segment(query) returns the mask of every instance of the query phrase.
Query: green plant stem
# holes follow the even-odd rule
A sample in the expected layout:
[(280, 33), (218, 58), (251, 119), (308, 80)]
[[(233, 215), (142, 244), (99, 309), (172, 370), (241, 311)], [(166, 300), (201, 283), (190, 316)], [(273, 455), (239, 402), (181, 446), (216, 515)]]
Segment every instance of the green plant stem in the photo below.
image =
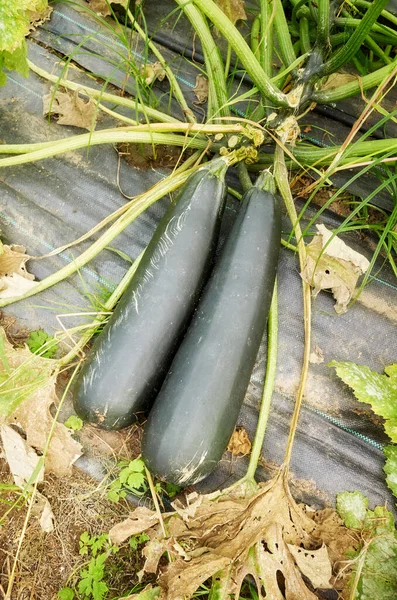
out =
[(247, 167), (244, 162), (240, 162), (238, 166), (238, 174), (241, 186), (242, 186), (244, 192), (248, 191), (253, 185), (250, 178), (247, 168)]
[(259, 61), (264, 71), (271, 81), (273, 71), (273, 24), (274, 18), (272, 12), (272, 4), (270, 4), (268, 0), (260, 0), (260, 31), (259, 54)]
[(193, 113), (187, 103), (177, 80), (171, 68), (167, 64), (162, 54), (161, 53), (149, 38), (147, 33), (140, 26), (128, 7), (127, 14), (132, 25), (148, 47), (158, 60), (165, 72), (171, 88), (171, 90), (189, 122), (195, 123), (196, 119)]
[(174, 174), (164, 179), (154, 186), (147, 192), (141, 195), (130, 209), (123, 215), (85, 251), (78, 256), (74, 261), (66, 265), (55, 273), (45, 278), (23, 295), (14, 297), (6, 298), (0, 300), (0, 306), (2, 307), (24, 299), (28, 298), (49, 288), (75, 273), (96, 256), (102, 250), (145, 210), (152, 204), (169, 193), (176, 190), (179, 186), (183, 184), (192, 173), (196, 171), (196, 168), (192, 168), (178, 175)]
[(351, 82), (334, 89), (319, 91), (312, 94), (313, 101), (322, 104), (327, 103), (331, 103), (357, 95), (362, 90), (364, 91), (377, 86), (393, 72), (393, 70), (397, 70), (397, 58), (393, 62), (372, 73), (364, 76), (356, 81)]
[[(397, 39), (397, 35), (396, 31), (382, 24), (375, 23), (371, 27), (370, 34), (378, 36), (379, 34), (385, 40), (396, 43)], [(335, 19), (335, 25), (341, 27), (342, 29), (349, 28), (358, 28), (361, 23), (361, 19), (356, 19), (349, 16), (343, 16)], [(348, 15), (347, 10), (342, 13)]]
[(272, 0), (275, 2), (274, 9), (274, 24), (279, 46), (281, 58), (285, 67), (287, 67), (296, 60), (296, 55), (293, 46), (283, 6), (281, 0)]
[(98, 131), (65, 139), (50, 146), (15, 156), (0, 159), (0, 167), (12, 166), (24, 164), (52, 157), (66, 152), (97, 145), (109, 143), (113, 144), (132, 143), (155, 144), (172, 145), (182, 147), (188, 147), (198, 149), (204, 149), (208, 147), (208, 141), (196, 137), (188, 138), (174, 134), (167, 134), (135, 131), (131, 132), (125, 131), (121, 131), (116, 129), (112, 131)]
[(309, 22), (307, 18), (303, 17), (300, 20), (300, 39), (303, 51), (308, 54), (311, 50), (311, 47), (309, 31)]
[[(59, 365), (63, 367), (67, 365), (80, 354), (95, 332), (97, 327), (101, 325), (108, 315), (105, 314), (100, 314), (90, 325), (88, 329), (84, 332), (74, 347), (58, 361)], [(130, 267), (116, 288), (108, 299), (104, 304), (104, 313), (108, 311), (112, 311), (120, 298), (130, 283), (143, 256), (144, 252), (143, 250)]]
[(246, 475), (246, 479), (254, 479), (254, 478), (261, 452), (269, 415), (275, 380), (277, 361), (278, 329), (278, 311), (277, 288), (277, 282), (276, 280), (268, 320), (268, 328), (267, 341), (268, 345), (267, 354), (267, 361), (265, 379), (260, 409), (256, 431)]
[(329, 43), (330, 21), (330, 0), (317, 0), (317, 43), (319, 47), (323, 47), (324, 51), (328, 47)]
[[(386, 10), (381, 11), (381, 16), (386, 19), (393, 23), (396, 27), (397, 25), (397, 16)], [(364, 8), (369, 8), (371, 4), (372, 3), (367, 0), (352, 0), (352, 3), (356, 6), (358, 6)]]
[(380, 14), (387, 4), (389, 0), (376, 0), (371, 5), (366, 12), (359, 25), (349, 39), (344, 47), (337, 51), (335, 55), (328, 60), (323, 66), (320, 73), (321, 76), (330, 74), (337, 71), (337, 70), (352, 59), (352, 58), (360, 48), (363, 42), (371, 30), (372, 25), (375, 23)]
[[(214, 40), (205, 18), (195, 5), (189, 0), (175, 0), (183, 11), (191, 23), (201, 42), (203, 50), (209, 83), (213, 88), (212, 94), (217, 98), (217, 113), (214, 117), (220, 117), (229, 116), (229, 110), (227, 106), (228, 96), (225, 78), (224, 74), (225, 70), (220, 52)], [(215, 115), (209, 115), (211, 118)]]
[[(311, 329), (311, 293), (309, 284), (302, 280), (303, 292), (304, 336), (304, 346), (302, 367), (298, 389), (288, 437), (284, 460), (284, 473), (288, 473), (296, 430), (307, 379), (309, 364)], [(275, 152), (274, 169), (274, 175), (278, 189), (284, 201), (297, 241), (298, 252), (301, 272), (303, 270), (306, 258), (306, 250), (299, 221), (289, 184), (288, 173), (285, 162), (283, 149), (277, 144)]]
[(377, 56), (382, 59), (383, 63), (387, 65), (392, 63), (392, 59), (388, 56), (385, 53), (379, 45), (368, 35), (365, 39), (364, 42), (365, 46), (369, 49)]
[(257, 16), (253, 22), (251, 30), (251, 49), (256, 58), (259, 60), (259, 42), (261, 34), (261, 21), (260, 16)]
[(157, 121), (164, 122), (175, 123), (182, 122), (173, 117), (149, 107), (143, 105), (136, 100), (123, 97), (112, 94), (99, 90), (90, 87), (82, 84), (73, 82), (50, 73), (38, 66), (28, 59), (27, 61), (30, 69), (38, 75), (45, 79), (65, 88), (75, 91), (80, 91), (86, 93), (88, 97), (113, 104), (127, 107), (136, 113), (144, 114)]
[[(288, 107), (292, 106), (287, 96), (281, 92), (271, 81), (262, 68), (260, 64), (244, 39), (230, 20), (226, 18), (222, 10), (211, 0), (194, 0), (195, 5), (210, 19), (232, 47), (235, 52), (261, 94), (277, 106)], [(190, 0), (177, 0), (178, 4), (185, 6), (189, 6)]]

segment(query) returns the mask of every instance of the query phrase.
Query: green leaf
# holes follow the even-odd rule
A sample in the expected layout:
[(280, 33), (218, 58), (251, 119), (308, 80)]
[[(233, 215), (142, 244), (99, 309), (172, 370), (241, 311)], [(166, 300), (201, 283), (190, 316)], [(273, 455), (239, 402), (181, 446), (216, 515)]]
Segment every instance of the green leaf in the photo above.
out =
[(348, 385), (353, 389), (354, 394), (359, 401), (371, 405), (374, 412), (385, 419), (385, 431), (389, 436), (393, 442), (397, 442), (397, 365), (392, 365), (385, 368), (385, 375), (374, 372), (367, 367), (348, 362), (337, 362), (333, 361), (328, 365), (335, 368), (338, 376)]
[(129, 470), (132, 472), (142, 472), (142, 474), (145, 470), (145, 466), (144, 463), (142, 459), (135, 459), (129, 463)]
[(351, 556), (353, 569), (351, 582), (355, 576), (355, 570), (361, 561), (354, 559), (359, 557), (363, 559), (361, 573), (354, 600), (396, 600), (397, 596), (397, 536), (393, 516), (384, 506), (377, 506), (374, 511), (366, 510), (364, 522), (362, 518), (364, 508), (368, 501), (360, 492), (346, 492), (337, 496), (337, 509), (340, 515), (344, 520), (347, 527), (356, 527), (358, 522), (362, 531), (363, 545)]
[(109, 588), (108, 587), (103, 581), (94, 581), (93, 584), (92, 588), (92, 593), (94, 600), (103, 600), (103, 599)]
[(165, 486), (165, 488), (167, 495), (171, 498), (175, 497), (177, 493), (178, 494), (180, 492), (181, 488), (180, 486), (170, 483), (167, 482)]
[(357, 492), (344, 492), (337, 495), (336, 506), (337, 511), (343, 520), (347, 528), (362, 528), (364, 524), (368, 507), (368, 499), (362, 493), (355, 491)]
[(60, 590), (59, 590), (57, 595), (60, 600), (74, 600), (75, 596), (73, 589), (72, 589), (68, 587), (65, 587)]
[(77, 431), (81, 430), (81, 429), (83, 425), (83, 421), (76, 415), (71, 415), (66, 421), (64, 424), (67, 428)]
[(142, 488), (145, 484), (145, 477), (143, 473), (133, 473), (129, 475), (128, 480), (128, 487), (132, 489), (138, 489)]
[(115, 490), (109, 490), (107, 493), (107, 497), (111, 502), (118, 503), (121, 497), (122, 497), (120, 493)]
[(392, 490), (393, 494), (397, 497), (397, 446), (388, 445), (383, 450), (386, 457), (386, 462), (384, 468), (384, 470), (387, 476), (386, 480), (388, 487)]
[[(92, 589), (91, 581), (91, 577), (86, 576), (81, 579), (78, 584), (78, 590), (79, 594), (83, 594), (88, 597), (91, 593)], [(80, 573), (87, 573), (88, 576), (88, 572), (84, 571)]]
[(43, 330), (39, 330), (31, 332), (27, 341), (27, 344), (31, 352), (39, 355), (45, 358), (52, 358), (57, 351), (58, 347), (58, 341), (53, 337), (49, 335)]

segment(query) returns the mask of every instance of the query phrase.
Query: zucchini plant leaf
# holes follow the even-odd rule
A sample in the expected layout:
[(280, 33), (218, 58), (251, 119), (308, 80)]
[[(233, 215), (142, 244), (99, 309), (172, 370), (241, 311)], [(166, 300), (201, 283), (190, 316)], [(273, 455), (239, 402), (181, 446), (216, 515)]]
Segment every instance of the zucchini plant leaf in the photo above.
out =
[(324, 224), (316, 225), (318, 233), (306, 247), (306, 261), (300, 277), (313, 288), (313, 296), (315, 296), (322, 290), (331, 289), (336, 302), (334, 309), (339, 314), (346, 312), (349, 303), (352, 298), (358, 279), (369, 268), (369, 262), (365, 257), (348, 246), (324, 226)]
[(395, 497), (397, 498), (397, 446), (389, 445), (384, 448), (384, 453), (386, 457), (386, 462), (384, 468), (386, 475), (387, 486), (391, 489)]
[(351, 558), (352, 574), (348, 585), (349, 593), (348, 597), (355, 600), (377, 599), (388, 600), (395, 600), (397, 596), (397, 534), (392, 513), (382, 506), (378, 506), (372, 511), (367, 509), (368, 500), (359, 492), (345, 492), (337, 496), (337, 510), (348, 528), (358, 526), (360, 530), (357, 534), (357, 538), (361, 540), (360, 546), (350, 554)]
[(47, 0), (0, 0), (0, 85), (6, 84), (6, 75), (3, 70), (4, 68), (8, 70), (16, 70), (26, 77), (28, 73), (28, 67), (26, 58), (27, 52), (25, 37), (33, 26), (33, 24), (41, 21), (49, 14)]
[(204, 582), (212, 578), (211, 598), (225, 599), (231, 597), (238, 598), (245, 578), (251, 574), (259, 589), (265, 588), (268, 597), (277, 600), (315, 600), (313, 589), (327, 589), (334, 585), (332, 567), (344, 559), (345, 553), (352, 543), (352, 539), (334, 511), (330, 510), (315, 512), (295, 503), (290, 493), (286, 479), (282, 471), (274, 480), (259, 485), (253, 493), (251, 487), (223, 491), (203, 496), (193, 493), (186, 497), (186, 508), (179, 499), (172, 504), (176, 512), (163, 515), (169, 537), (164, 539), (157, 514), (144, 507), (137, 508), (127, 520), (113, 527), (109, 536), (114, 543), (118, 543), (145, 530), (149, 538), (143, 550), (146, 561), (140, 575), (156, 572), (161, 557), (167, 552), (170, 556), (170, 563), (162, 569), (158, 581), (164, 600), (174, 600), (181, 597), (191, 598)]
[(240, 20), (246, 20), (247, 16), (244, 7), (244, 0), (217, 0), (216, 3), (219, 7), (234, 25)]
[(385, 368), (385, 374), (383, 375), (373, 371), (368, 367), (349, 362), (340, 362), (332, 361), (329, 366), (334, 367), (338, 376), (348, 385), (353, 389), (354, 394), (359, 401), (365, 403), (370, 404), (374, 412), (385, 419), (385, 431), (393, 442), (397, 442), (397, 364)]
[[(332, 361), (329, 366), (334, 367), (338, 376), (353, 389), (354, 394), (359, 401), (370, 404), (374, 412), (385, 419), (384, 429), (391, 441), (397, 443), (397, 363), (384, 368), (386, 374), (378, 374), (367, 367), (348, 362), (340, 362)], [(397, 498), (397, 446), (390, 445), (383, 448), (386, 459), (384, 470), (387, 476), (386, 481), (388, 486)]]
[(96, 116), (96, 103), (92, 98), (84, 99), (80, 97), (78, 91), (67, 91), (63, 92), (58, 90), (55, 94), (52, 92), (43, 97), (43, 116), (50, 114), (57, 116), (57, 121), (58, 125), (73, 126), (86, 129), (91, 130), (95, 124)]

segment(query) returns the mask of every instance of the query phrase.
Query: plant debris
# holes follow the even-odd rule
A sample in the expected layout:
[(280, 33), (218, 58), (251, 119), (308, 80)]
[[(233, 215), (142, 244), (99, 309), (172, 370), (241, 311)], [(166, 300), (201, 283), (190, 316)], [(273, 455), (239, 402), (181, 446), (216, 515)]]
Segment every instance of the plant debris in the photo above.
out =
[(141, 68), (141, 73), (147, 85), (152, 84), (156, 80), (160, 81), (160, 82), (164, 80), (166, 73), (163, 67), (159, 61), (153, 63), (145, 63)]
[(306, 261), (301, 274), (304, 281), (314, 288), (313, 293), (314, 298), (322, 290), (331, 289), (336, 302), (335, 311), (339, 314), (345, 313), (352, 298), (358, 279), (369, 268), (369, 261), (361, 254), (352, 249), (324, 226), (324, 224), (316, 225), (318, 233), (306, 247)]
[(9, 245), (3, 244), (0, 240), (0, 298), (12, 297), (21, 295), (38, 284), (34, 280), (34, 275), (28, 272), (26, 268), (26, 263), (31, 257), (25, 253), (25, 247), (20, 245)]
[(57, 374), (57, 362), (51, 359), (46, 359), (33, 354), (26, 348), (14, 349), (6, 338), (4, 330), (0, 329), (0, 424), (6, 425), (11, 424), (18, 426), (24, 431), (27, 446), (42, 453), (46, 450), (48, 438), (52, 435), (44, 460), (45, 473), (51, 472), (59, 476), (70, 474), (72, 465), (81, 454), (81, 445), (72, 438), (71, 431), (59, 422), (53, 423), (51, 408), (57, 401), (55, 389)]
[(201, 74), (197, 74), (195, 87), (192, 89), (197, 99), (197, 104), (202, 104), (206, 102), (208, 98), (209, 89), (208, 85), (208, 79)]
[[(212, 577), (226, 599), (232, 594), (238, 598), (244, 580), (250, 573), (253, 577), (259, 590), (264, 589), (271, 600), (314, 600), (316, 585), (326, 590), (335, 584), (333, 568), (351, 545), (351, 537), (334, 511), (314, 511), (308, 507), (296, 504), (289, 491), (285, 474), (282, 470), (272, 481), (259, 485), (256, 492), (248, 493), (249, 487), (244, 485), (202, 496), (196, 493), (187, 496), (185, 506), (179, 500), (173, 503), (176, 512), (163, 515), (168, 537), (164, 539), (157, 513), (138, 507), (129, 519), (111, 530), (110, 537), (113, 542), (127, 539), (128, 532), (135, 534), (145, 531), (150, 538), (143, 551), (146, 561), (141, 574), (160, 572), (158, 578), (161, 600), (180, 600), (191, 597), (203, 582)], [(172, 557), (168, 565), (159, 569), (159, 561), (165, 551)]]
[(216, 0), (216, 3), (219, 7), (234, 25), (240, 20), (247, 20), (247, 17), (244, 6), (244, 0)]
[(91, 130), (95, 124), (96, 116), (96, 102), (91, 98), (84, 100), (79, 96), (79, 91), (68, 91), (63, 92), (58, 90), (54, 95), (53, 91), (47, 95), (43, 96), (43, 115), (54, 115), (58, 117), (57, 121), (58, 125), (73, 126), (86, 129)]
[(246, 455), (250, 454), (251, 448), (251, 442), (246, 431), (243, 427), (239, 427), (241, 428), (235, 429), (229, 442), (227, 449), (230, 452), (234, 455), (240, 455), (238, 454)]

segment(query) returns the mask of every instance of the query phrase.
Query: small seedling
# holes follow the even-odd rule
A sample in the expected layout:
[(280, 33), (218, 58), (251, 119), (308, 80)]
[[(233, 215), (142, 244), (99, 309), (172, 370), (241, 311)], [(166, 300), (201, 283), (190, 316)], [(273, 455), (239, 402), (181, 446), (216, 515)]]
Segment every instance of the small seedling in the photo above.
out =
[(58, 340), (48, 334), (43, 330), (31, 331), (26, 343), (32, 353), (37, 354), (44, 358), (52, 358), (56, 353), (58, 349)]
[(71, 415), (65, 422), (64, 425), (68, 428), (73, 430), (74, 431), (80, 431), (83, 426), (83, 421), (79, 417), (75, 415)]
[(109, 487), (107, 494), (108, 499), (114, 502), (119, 502), (120, 499), (124, 499), (127, 495), (129, 493), (140, 496), (144, 495), (148, 488), (148, 485), (145, 473), (145, 467), (142, 459), (137, 459), (130, 461), (122, 461), (118, 464), (121, 470), (117, 478), (112, 481)]

